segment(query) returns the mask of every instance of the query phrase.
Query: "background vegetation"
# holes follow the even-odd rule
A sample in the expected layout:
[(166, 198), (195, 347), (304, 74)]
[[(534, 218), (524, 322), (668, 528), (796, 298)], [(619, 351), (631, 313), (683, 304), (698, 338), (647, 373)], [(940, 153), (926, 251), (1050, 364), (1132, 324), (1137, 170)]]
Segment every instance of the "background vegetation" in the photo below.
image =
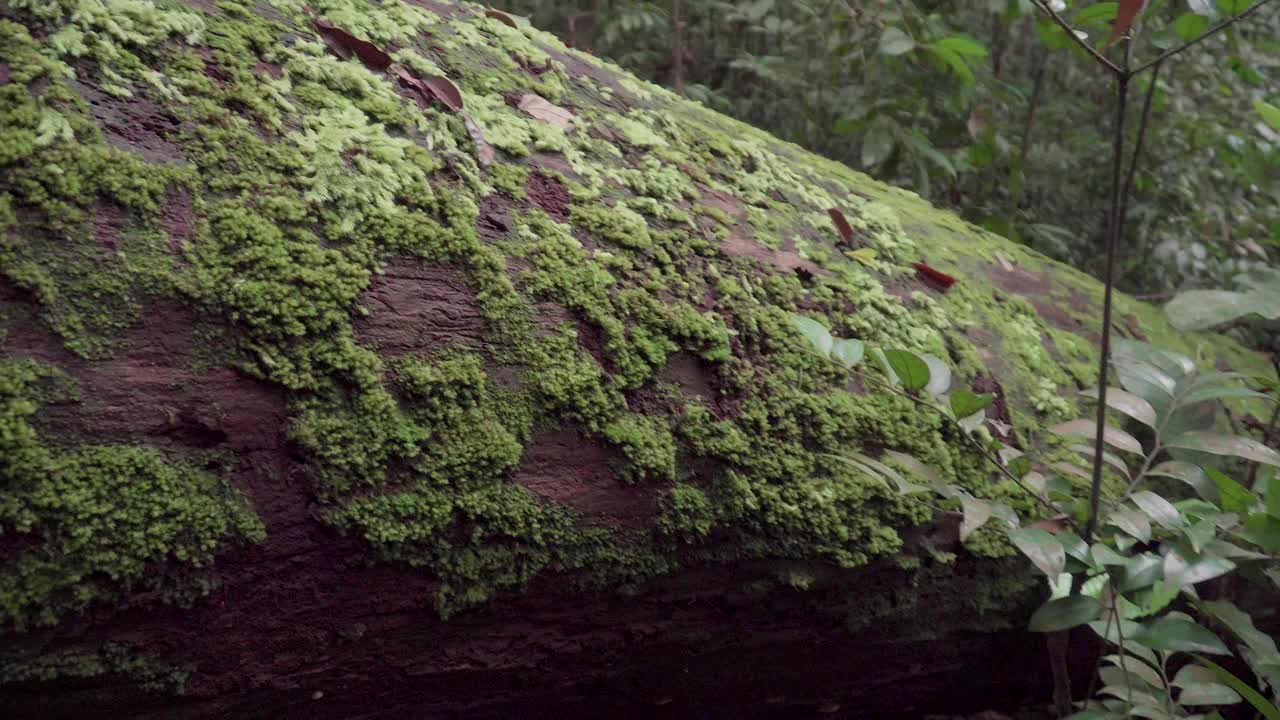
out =
[[(791, 141), (950, 206), (980, 225), (1100, 276), (1105, 232), (1113, 87), (1029, 0), (991, 0), (874, 2), (847, 0), (656, 0), (579, 0), (561, 3), (509, 0), (497, 4), (561, 35), (566, 41)], [(1150, 80), (1155, 79), (1148, 133), (1135, 181), (1117, 275), (1118, 288), (1154, 300), (1163, 300), (1188, 287), (1235, 287), (1238, 275), (1277, 262), (1280, 247), (1280, 134), (1262, 121), (1254, 103), (1280, 101), (1280, 13), (1267, 8), (1137, 81), (1129, 131), (1131, 148)], [(1198, 33), (1234, 8), (1212, 0), (1159, 0), (1148, 3), (1136, 27), (1137, 47), (1155, 51)], [(1065, 17), (1100, 41), (1108, 35), (1117, 3), (1056, 0)], [(1276, 350), (1274, 338), (1254, 333), (1253, 341)]]

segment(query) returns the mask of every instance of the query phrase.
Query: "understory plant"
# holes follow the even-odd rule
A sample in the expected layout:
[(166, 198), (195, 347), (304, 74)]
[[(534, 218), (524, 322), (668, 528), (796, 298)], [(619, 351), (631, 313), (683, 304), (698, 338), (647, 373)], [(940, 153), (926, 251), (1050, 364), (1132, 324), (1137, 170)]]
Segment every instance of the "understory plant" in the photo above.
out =
[[(1081, 418), (1052, 428), (1072, 452), (1073, 460), (1040, 464), (990, 434), (986, 410), (995, 397), (953, 387), (950, 366), (936, 357), (893, 348), (869, 347), (857, 339), (837, 338), (815, 320), (795, 314), (792, 321), (818, 354), (856, 374), (864, 386), (904, 396), (944, 417), (993, 469), (1022, 488), (1028, 501), (1023, 511), (947, 483), (914, 457), (889, 449), (879, 458), (849, 451), (840, 458), (898, 494), (935, 506), (951, 506), (961, 514), (960, 541), (987, 524), (995, 524), (1045, 579), (1049, 597), (1030, 618), (1031, 631), (1054, 634), (1087, 624), (1109, 648), (1099, 658), (1097, 693), (1075, 706), (1077, 720), (1128, 717), (1167, 718), (1213, 717), (1212, 707), (1246, 702), (1265, 718), (1280, 718), (1280, 655), (1275, 644), (1225, 592), (1233, 579), (1257, 584), (1270, 594), (1280, 588), (1280, 453), (1246, 437), (1216, 431), (1217, 405), (1228, 398), (1277, 403), (1277, 397), (1248, 387), (1249, 375), (1202, 370), (1188, 356), (1135, 341), (1116, 340), (1112, 365), (1117, 386), (1107, 388), (1103, 493), (1090, 493), (1094, 419)], [(1240, 480), (1254, 465), (1264, 468), (1249, 486)]]

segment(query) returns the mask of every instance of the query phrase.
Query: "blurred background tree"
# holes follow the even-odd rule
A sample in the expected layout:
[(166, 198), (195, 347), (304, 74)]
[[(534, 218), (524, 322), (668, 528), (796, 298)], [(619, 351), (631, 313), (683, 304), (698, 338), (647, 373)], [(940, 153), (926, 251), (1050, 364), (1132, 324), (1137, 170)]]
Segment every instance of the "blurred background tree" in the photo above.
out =
[[(502, 0), (498, 7), (524, 16), (576, 46), (784, 138), (956, 209), (968, 220), (1092, 273), (1100, 275), (1109, 181), (1109, 122), (1114, 98), (1111, 86), (1030, 0), (751, 0), (742, 3), (713, 0), (584, 0), (550, 3), (534, 0)], [(1267, 125), (1258, 105), (1280, 104), (1280, 13), (1270, 6), (1139, 79), (1128, 145), (1133, 147), (1152, 78), (1147, 136), (1133, 183), (1117, 287), (1159, 302), (1188, 287), (1234, 288), (1237, 276), (1280, 263), (1280, 129)], [(1239, 0), (1152, 0), (1135, 25), (1136, 47), (1150, 57), (1253, 3)], [(1105, 42), (1118, 8), (1115, 2), (1053, 0), (1049, 3), (1098, 46)], [(1252, 341), (1265, 349), (1280, 350), (1280, 338), (1254, 330)]]

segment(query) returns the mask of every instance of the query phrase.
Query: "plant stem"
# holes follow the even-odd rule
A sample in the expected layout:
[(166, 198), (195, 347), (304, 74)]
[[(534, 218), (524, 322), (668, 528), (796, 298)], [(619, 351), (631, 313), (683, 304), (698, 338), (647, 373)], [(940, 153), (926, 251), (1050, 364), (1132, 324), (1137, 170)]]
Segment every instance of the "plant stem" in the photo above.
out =
[(1085, 543), (1091, 543), (1097, 523), (1102, 481), (1102, 468), (1104, 460), (1104, 436), (1107, 409), (1106, 398), (1108, 383), (1115, 258), (1123, 221), (1119, 214), (1124, 154), (1124, 130), (1127, 105), (1129, 76), (1123, 73), (1116, 77), (1117, 98), (1113, 130), (1112, 182), (1109, 220), (1106, 247), (1106, 261), (1104, 279), (1104, 297), (1098, 384), (1098, 403), (1090, 495), (1090, 512), (1083, 537)]
[(1145, 98), (1134, 149), (1129, 164), (1127, 175), (1121, 195), (1120, 208), (1120, 218), (1127, 218), (1127, 209), (1135, 181), (1137, 168), (1144, 145), (1160, 71), (1161, 66), (1157, 62), (1150, 79)]
[(1157, 66), (1165, 60), (1178, 54), (1201, 42), (1209, 37), (1251, 15), (1269, 3), (1272, 0), (1260, 0), (1240, 14), (1228, 18), (1213, 26), (1197, 37), (1175, 48), (1170, 49), (1152, 60), (1141, 65), (1135, 70), (1127, 74), (1134, 76)]

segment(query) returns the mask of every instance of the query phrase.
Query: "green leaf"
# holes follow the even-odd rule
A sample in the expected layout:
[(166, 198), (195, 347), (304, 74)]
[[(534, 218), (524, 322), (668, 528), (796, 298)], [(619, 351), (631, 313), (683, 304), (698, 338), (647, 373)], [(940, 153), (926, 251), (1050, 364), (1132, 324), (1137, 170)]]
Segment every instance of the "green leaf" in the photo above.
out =
[(1255, 513), (1248, 516), (1243, 535), (1249, 541), (1270, 552), (1280, 552), (1280, 519), (1264, 513)]
[(1274, 130), (1280, 133), (1280, 107), (1273, 105), (1256, 98), (1253, 102), (1255, 108), (1262, 118), (1264, 122)]
[(1180, 480), (1191, 486), (1202, 499), (1215, 503), (1219, 501), (1219, 494), (1216, 486), (1203, 469), (1193, 464), (1179, 461), (1167, 461), (1157, 465), (1148, 472), (1149, 476), (1168, 477)]
[(828, 357), (832, 348), (834, 339), (828, 329), (813, 319), (794, 313), (791, 317), (792, 325), (806, 338), (823, 357)]
[(1113, 654), (1104, 656), (1104, 660), (1135, 676), (1144, 682), (1155, 688), (1164, 688), (1164, 683), (1157, 671), (1151, 666), (1135, 657), (1127, 655), (1122, 656)]
[(1261, 715), (1267, 720), (1280, 720), (1280, 707), (1270, 702), (1241, 679), (1215, 663), (1203, 657), (1195, 656), (1196, 662), (1214, 671), (1220, 681), (1232, 688), (1238, 693)]
[(1116, 579), (1116, 588), (1122, 592), (1126, 592), (1152, 586), (1161, 578), (1163, 562), (1161, 558), (1149, 553), (1143, 553), (1129, 559), (1123, 566)]
[(1158, 524), (1171, 529), (1183, 526), (1183, 520), (1178, 510), (1166, 499), (1150, 491), (1143, 490), (1134, 493), (1129, 497), (1144, 513)]
[(1202, 469), (1214, 482), (1218, 495), (1220, 507), (1225, 511), (1244, 515), (1249, 511), (1254, 499), (1252, 494), (1238, 482), (1214, 468), (1206, 466)]
[(991, 405), (994, 400), (994, 394), (976, 394), (966, 389), (959, 389), (951, 394), (949, 400), (951, 408), (956, 418), (965, 418), (984, 410)]
[(1166, 442), (1167, 447), (1182, 448), (1220, 455), (1232, 456), (1264, 464), (1280, 467), (1280, 452), (1271, 449), (1252, 439), (1200, 431), (1191, 431), (1180, 435)]
[(928, 366), (930, 377), (928, 382), (924, 389), (928, 393), (935, 396), (940, 396), (946, 393), (951, 383), (951, 369), (945, 362), (938, 358), (928, 354), (920, 354), (919, 356)]
[(944, 49), (965, 57), (984, 58), (989, 53), (983, 44), (967, 36), (951, 36), (934, 42), (934, 47)]
[(1055, 578), (1064, 571), (1066, 560), (1065, 547), (1060, 541), (1047, 531), (1036, 528), (1020, 528), (1009, 533), (1009, 538), (1020, 551), (1033, 562), (1035, 566), (1051, 578)]
[[(1104, 462), (1109, 465), (1124, 477), (1128, 479), (1130, 475), (1128, 467), (1117, 455), (1104, 450), (1103, 455)], [(1095, 454), (1095, 448), (1090, 445), (1078, 444), (1070, 446), (1071, 450), (1081, 453), (1091, 465)]]
[(1075, 17), (1075, 25), (1102, 25), (1111, 21), (1117, 17), (1119, 6), (1119, 2), (1098, 2), (1087, 7)]
[(894, 144), (894, 137), (892, 131), (884, 125), (878, 124), (871, 128), (863, 138), (861, 153), (861, 161), (864, 168), (868, 168), (878, 165), (887, 159), (892, 152)]
[(993, 506), (987, 501), (965, 494), (960, 497), (963, 514), (962, 521), (959, 531), (960, 542), (966, 541), (970, 535), (987, 522), (993, 516)]
[(931, 54), (945, 66), (949, 68), (967, 85), (975, 83), (975, 77), (964, 56), (948, 48), (932, 44), (925, 47)]
[(916, 392), (926, 387), (930, 380), (930, 370), (925, 361), (915, 354), (908, 351), (895, 349), (888, 349), (883, 351), (885, 361), (908, 392)]
[[(1086, 419), (1079, 419), (1054, 426), (1050, 430), (1057, 435), (1080, 437), (1092, 440), (1095, 436), (1097, 426), (1094, 420)], [(1104, 426), (1104, 441), (1111, 446), (1124, 451), (1142, 455), (1143, 449), (1140, 443), (1129, 434), (1117, 428)]]
[(1178, 696), (1177, 703), (1184, 705), (1196, 706), (1236, 704), (1242, 701), (1242, 697), (1228, 686), (1216, 683), (1191, 683), (1183, 686), (1182, 692)]
[(1089, 622), (1099, 617), (1103, 607), (1097, 599), (1082, 595), (1073, 595), (1068, 597), (1051, 600), (1039, 608), (1033, 615), (1029, 624), (1029, 629), (1034, 632), (1054, 632), (1069, 629)]
[(1267, 634), (1257, 629), (1251, 616), (1230, 601), (1207, 601), (1197, 605), (1224, 625), (1258, 655), (1259, 659), (1269, 662), (1280, 661), (1280, 653), (1274, 640)]
[(831, 355), (846, 368), (853, 368), (861, 362), (865, 353), (865, 345), (862, 341), (854, 339), (836, 339), (831, 348)]
[(1206, 16), (1190, 12), (1181, 15), (1174, 21), (1174, 30), (1179, 38), (1184, 41), (1189, 41), (1199, 36), (1208, 28), (1209, 20)]
[(943, 485), (941, 477), (930, 467), (913, 456), (905, 453), (891, 450), (884, 450), (885, 457), (897, 463), (906, 470), (927, 481), (930, 485), (935, 487)]
[(1175, 548), (1170, 550), (1165, 556), (1163, 566), (1165, 580), (1177, 587), (1197, 584), (1225, 574), (1235, 569), (1236, 565), (1229, 560), (1212, 554), (1205, 554), (1190, 560)]
[(1276, 293), (1254, 290), (1243, 292), (1220, 290), (1188, 290), (1177, 295), (1165, 305), (1165, 313), (1171, 324), (1182, 330), (1202, 330), (1249, 315), (1256, 314), (1268, 319), (1280, 318), (1280, 304), (1275, 303)]
[(1234, 398), (1260, 398), (1270, 400), (1270, 396), (1244, 387), (1222, 386), (1211, 386), (1194, 390), (1181, 397), (1181, 403), (1187, 405), (1210, 400), (1218, 400)]
[[(1120, 389), (1108, 386), (1106, 403), (1108, 407), (1124, 414), (1150, 427), (1155, 428), (1157, 423), (1157, 415), (1151, 404), (1143, 398)], [(1081, 394), (1097, 400), (1098, 391), (1095, 387), (1081, 392)]]
[(1184, 652), (1229, 655), (1230, 651), (1222, 641), (1211, 631), (1188, 619), (1170, 615), (1158, 619), (1148, 624), (1142, 625), (1132, 637), (1133, 641), (1152, 649), (1171, 652)]
[(1132, 509), (1121, 507), (1112, 511), (1107, 517), (1108, 522), (1141, 542), (1148, 542), (1151, 538), (1151, 526), (1146, 516)]
[(1264, 495), (1266, 500), (1266, 512), (1273, 517), (1280, 518), (1280, 473), (1272, 473), (1270, 477), (1266, 477), (1259, 480)]
[(915, 41), (901, 29), (894, 27), (887, 27), (880, 38), (879, 49), (881, 53), (891, 56), (897, 56), (909, 52), (915, 48)]
[(1232, 16), (1239, 14), (1249, 7), (1253, 0), (1217, 0), (1217, 4), (1225, 14)]

